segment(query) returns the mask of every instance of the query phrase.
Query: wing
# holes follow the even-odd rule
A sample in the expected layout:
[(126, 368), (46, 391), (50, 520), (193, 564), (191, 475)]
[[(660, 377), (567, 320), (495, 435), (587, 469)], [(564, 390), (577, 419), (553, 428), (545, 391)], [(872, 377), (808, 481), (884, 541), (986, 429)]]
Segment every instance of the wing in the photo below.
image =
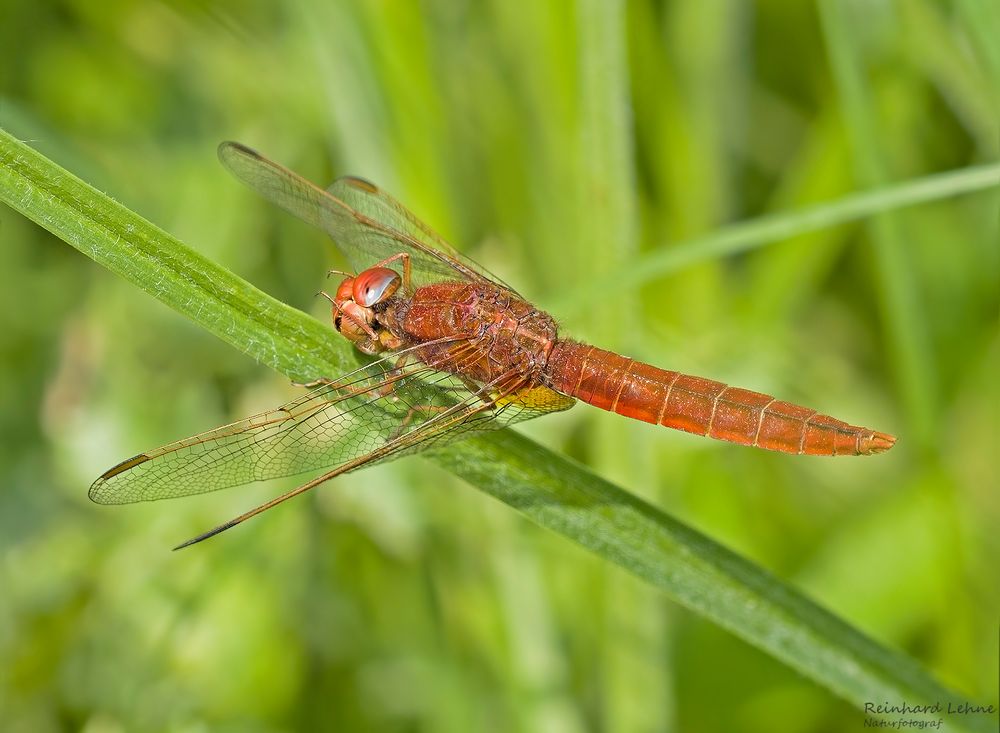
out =
[(521, 389), (516, 381), (498, 382), (473, 391), (456, 378), (419, 362), (400, 364), (395, 356), (358, 369), (333, 383), (325, 384), (274, 410), (142, 453), (106, 471), (90, 488), (90, 498), (100, 504), (119, 504), (200, 494), (257, 481), (339, 466), (345, 472), (372, 463), (445, 445), (472, 434), (496, 429), (542, 414), (570, 407), (574, 400), (546, 388)]
[[(428, 225), (417, 217), (395, 198), (369, 181), (355, 176), (343, 176), (326, 189), (330, 195), (349, 206), (369, 223), (376, 223), (382, 228), (403, 234), (409, 243), (415, 241), (447, 258), (449, 265), (454, 269), (459, 269), (467, 279), (485, 280), (513, 291), (511, 287), (477, 263), (459, 253)], [(367, 239), (361, 231), (353, 239), (358, 243), (355, 249), (358, 255), (345, 252), (354, 267), (360, 270), (374, 262), (383, 260), (398, 252), (398, 240), (392, 242), (389, 248), (381, 238)]]
[(410, 255), (414, 282), (419, 285), (448, 280), (486, 281), (510, 289), (507, 285), (455, 250), (430, 228), (389, 195), (363, 179), (352, 177), (340, 178), (325, 191), (293, 172), (239, 143), (225, 142), (219, 146), (218, 154), (223, 165), (240, 180), (272, 202), (306, 222), (327, 232), (357, 272), (393, 255), (405, 252)]

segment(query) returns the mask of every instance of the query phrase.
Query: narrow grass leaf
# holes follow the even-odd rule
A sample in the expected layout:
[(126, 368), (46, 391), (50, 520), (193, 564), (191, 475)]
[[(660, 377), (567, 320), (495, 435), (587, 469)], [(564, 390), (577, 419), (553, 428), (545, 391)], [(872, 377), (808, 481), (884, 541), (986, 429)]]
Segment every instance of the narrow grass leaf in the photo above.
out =
[(627, 267), (605, 275), (550, 301), (549, 306), (562, 313), (583, 307), (608, 288), (608, 283), (614, 283), (616, 288), (624, 289), (633, 285), (642, 285), (695, 264), (716, 258), (743, 253), (805, 233), (865, 218), (883, 212), (1000, 186), (1000, 163), (991, 163), (936, 174), (847, 196), (831, 203), (814, 205), (796, 211), (764, 216), (725, 227), (711, 234), (674, 243), (668, 248), (661, 248), (639, 258)]

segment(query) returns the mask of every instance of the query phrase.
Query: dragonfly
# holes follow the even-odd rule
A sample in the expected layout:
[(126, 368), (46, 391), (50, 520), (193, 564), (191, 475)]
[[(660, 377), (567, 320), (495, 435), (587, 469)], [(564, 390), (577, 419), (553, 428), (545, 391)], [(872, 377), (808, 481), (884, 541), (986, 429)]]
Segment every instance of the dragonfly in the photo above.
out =
[(118, 504), (195, 495), (263, 480), (322, 470), (318, 476), (174, 548), (179, 549), (212, 537), (349, 471), (430, 449), (570, 407), (578, 400), (623, 416), (737, 444), (786, 453), (825, 456), (871, 455), (889, 450), (896, 441), (893, 435), (853, 425), (811, 409), (717, 381), (663, 369), (561, 336), (555, 318), (538, 309), (506, 283), (460, 253), (389, 194), (360, 177), (341, 177), (325, 190), (241, 143), (223, 142), (218, 149), (221, 162), (236, 178), (282, 209), (329, 234), (355, 271), (327, 273), (343, 276), (334, 294), (319, 293), (329, 300), (334, 328), (355, 346), (361, 366), (347, 374), (316, 379), (301, 396), (274, 409), (134, 456), (105, 471), (91, 486), (88, 496), (99, 504)]

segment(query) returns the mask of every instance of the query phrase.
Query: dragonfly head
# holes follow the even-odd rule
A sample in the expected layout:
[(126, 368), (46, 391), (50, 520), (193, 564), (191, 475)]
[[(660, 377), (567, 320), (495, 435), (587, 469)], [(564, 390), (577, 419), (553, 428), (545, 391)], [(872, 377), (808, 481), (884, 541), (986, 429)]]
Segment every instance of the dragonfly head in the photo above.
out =
[(338, 331), (365, 353), (374, 354), (398, 348), (400, 340), (380, 324), (376, 309), (394, 295), (401, 285), (401, 276), (393, 270), (383, 267), (375, 267), (364, 271), (356, 276), (346, 278), (341, 282), (333, 299), (334, 324)]

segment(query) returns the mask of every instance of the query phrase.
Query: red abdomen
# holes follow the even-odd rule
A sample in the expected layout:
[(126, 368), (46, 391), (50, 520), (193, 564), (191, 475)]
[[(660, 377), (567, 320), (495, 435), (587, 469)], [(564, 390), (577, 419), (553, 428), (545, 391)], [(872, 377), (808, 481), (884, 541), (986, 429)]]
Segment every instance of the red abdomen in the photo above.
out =
[(591, 346), (570, 341), (558, 341), (553, 347), (546, 370), (549, 387), (606, 410), (648, 422), (735, 443), (790, 453), (818, 455), (863, 455), (884, 452), (896, 442), (893, 436), (843, 422), (813, 410), (776, 399), (768, 395), (728, 386), (719, 382), (661, 369)]

